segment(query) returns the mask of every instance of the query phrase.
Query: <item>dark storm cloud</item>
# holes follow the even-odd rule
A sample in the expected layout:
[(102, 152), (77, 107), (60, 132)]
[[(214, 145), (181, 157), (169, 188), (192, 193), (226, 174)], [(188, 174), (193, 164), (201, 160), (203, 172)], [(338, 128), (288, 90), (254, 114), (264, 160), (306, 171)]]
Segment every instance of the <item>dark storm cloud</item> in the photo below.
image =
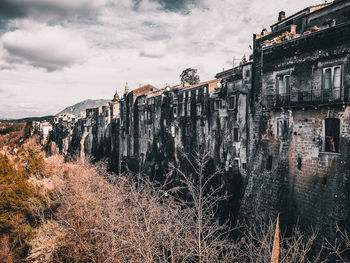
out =
[[(151, 1), (159, 3), (165, 11), (166, 10), (176, 12), (181, 12), (188, 11), (190, 5), (192, 5), (199, 1), (197, 0), (151, 0)], [(135, 5), (136, 10), (138, 6), (142, 0), (134, 0), (132, 1), (136, 4)]]
[(160, 3), (164, 8), (164, 9), (172, 11), (181, 11), (187, 9), (189, 5), (193, 4), (198, 1), (195, 0), (154, 0)]
[(11, 1), (2, 0), (0, 3), (0, 21), (3, 19), (17, 17), (21, 17), (25, 16), (26, 12), (26, 8), (21, 7), (21, 5), (16, 4), (9, 2)]
[(96, 6), (94, 0), (88, 1), (80, 1), (74, 0), (73, 5), (66, 1), (49, 1), (27, 0), (0, 0), (0, 21), (3, 19), (7, 19), (29, 17), (29, 16), (38, 18), (42, 16), (50, 16), (69, 17), (73, 15), (80, 14), (84, 16), (88, 15), (94, 12)]

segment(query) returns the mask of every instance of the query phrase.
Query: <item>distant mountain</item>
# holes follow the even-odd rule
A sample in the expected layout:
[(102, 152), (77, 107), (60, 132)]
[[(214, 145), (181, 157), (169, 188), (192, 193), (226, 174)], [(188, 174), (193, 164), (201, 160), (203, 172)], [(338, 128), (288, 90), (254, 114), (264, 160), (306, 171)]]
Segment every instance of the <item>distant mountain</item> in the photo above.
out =
[(73, 114), (77, 116), (80, 116), (81, 111), (82, 111), (88, 108), (92, 108), (104, 105), (109, 102), (111, 100), (101, 99), (94, 100), (88, 99), (75, 104), (66, 108), (57, 114), (58, 115), (64, 114), (65, 113), (69, 113)]
[(40, 117), (29, 117), (18, 119), (6, 119), (0, 120), (0, 122), (10, 122), (23, 123), (31, 120), (32, 121), (49, 121), (53, 119), (55, 117), (53, 116), (44, 116)]

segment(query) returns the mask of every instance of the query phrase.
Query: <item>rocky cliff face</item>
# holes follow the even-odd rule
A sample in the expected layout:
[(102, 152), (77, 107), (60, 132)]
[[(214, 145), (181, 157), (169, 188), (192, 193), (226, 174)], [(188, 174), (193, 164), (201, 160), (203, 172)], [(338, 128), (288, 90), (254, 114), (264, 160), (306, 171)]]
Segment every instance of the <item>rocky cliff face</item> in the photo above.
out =
[[(114, 171), (121, 172), (127, 167), (136, 171), (141, 171), (155, 179), (162, 180), (168, 171), (169, 162), (188, 170), (180, 152), (190, 155), (196, 152), (206, 152), (210, 155), (209, 169), (221, 168), (223, 172), (217, 184), (224, 184), (232, 199), (225, 204), (232, 220), (238, 216), (253, 222), (258, 220), (269, 221), (281, 213), (281, 225), (292, 226), (297, 220), (304, 227), (319, 226), (323, 235), (331, 239), (335, 237), (335, 225), (338, 224), (350, 229), (350, 196), (349, 192), (350, 174), (350, 46), (348, 42), (350, 31), (348, 22), (271, 45), (266, 45), (269, 35), (254, 39), (253, 60), (233, 69), (228, 73), (217, 74), (218, 79), (191, 86), (176, 86), (160, 90), (140, 89), (125, 94), (118, 103), (118, 116), (112, 114), (115, 103), (87, 112), (86, 117), (73, 123), (61, 121), (56, 122), (52, 138), (63, 154), (90, 156), (95, 160), (107, 158)], [(276, 31), (270, 38), (276, 36)]]

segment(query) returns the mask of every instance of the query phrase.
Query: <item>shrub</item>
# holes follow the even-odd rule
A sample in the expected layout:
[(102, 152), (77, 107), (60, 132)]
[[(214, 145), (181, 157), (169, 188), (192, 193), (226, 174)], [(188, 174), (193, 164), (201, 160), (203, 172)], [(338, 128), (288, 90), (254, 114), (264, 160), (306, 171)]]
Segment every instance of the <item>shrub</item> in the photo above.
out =
[[(7, 242), (15, 259), (18, 260), (25, 257), (28, 250), (28, 243), (33, 237), (36, 229), (41, 219), (37, 216), (39, 215), (38, 211), (44, 211), (48, 209), (49, 205), (47, 201), (40, 193), (40, 187), (35, 186), (28, 181), (29, 175), (29, 171), (37, 170), (38, 163), (40, 158), (30, 153), (29, 163), (22, 169), (16, 169), (16, 164), (10, 160), (5, 156), (0, 156), (0, 238), (3, 242)], [(7, 240), (3, 238), (7, 236)]]

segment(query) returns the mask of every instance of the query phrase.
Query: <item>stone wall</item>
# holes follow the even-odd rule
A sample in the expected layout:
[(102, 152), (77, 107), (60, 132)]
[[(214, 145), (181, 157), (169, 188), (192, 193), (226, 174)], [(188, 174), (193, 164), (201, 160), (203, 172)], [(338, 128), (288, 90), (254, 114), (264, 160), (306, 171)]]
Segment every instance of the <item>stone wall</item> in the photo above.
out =
[[(233, 198), (226, 205), (233, 218), (239, 217), (251, 222), (274, 220), (280, 213), (282, 226), (293, 226), (297, 221), (304, 227), (319, 225), (323, 234), (330, 238), (334, 237), (336, 223), (349, 227), (350, 217), (350, 91), (350, 24), (346, 22), (326, 29), (266, 47), (264, 41), (270, 36), (254, 37), (252, 60), (233, 69), (217, 74), (217, 79), (195, 85), (180, 85), (157, 90), (148, 85), (124, 94), (119, 100), (120, 116), (114, 113), (115, 102), (108, 107), (87, 110), (86, 117), (75, 122), (59, 121), (55, 124), (51, 140), (56, 142), (61, 152), (68, 155), (90, 156), (96, 160), (107, 158), (113, 170), (120, 173), (127, 167), (135, 171), (141, 171), (157, 180), (163, 180), (170, 163), (183, 167), (180, 151), (190, 154), (200, 151), (209, 152), (211, 167), (221, 168), (225, 171), (220, 179)], [(339, 131), (335, 132), (328, 125), (333, 119), (335, 128), (339, 122)], [(327, 78), (327, 68), (331, 75)], [(336, 74), (341, 81), (336, 81)]]

